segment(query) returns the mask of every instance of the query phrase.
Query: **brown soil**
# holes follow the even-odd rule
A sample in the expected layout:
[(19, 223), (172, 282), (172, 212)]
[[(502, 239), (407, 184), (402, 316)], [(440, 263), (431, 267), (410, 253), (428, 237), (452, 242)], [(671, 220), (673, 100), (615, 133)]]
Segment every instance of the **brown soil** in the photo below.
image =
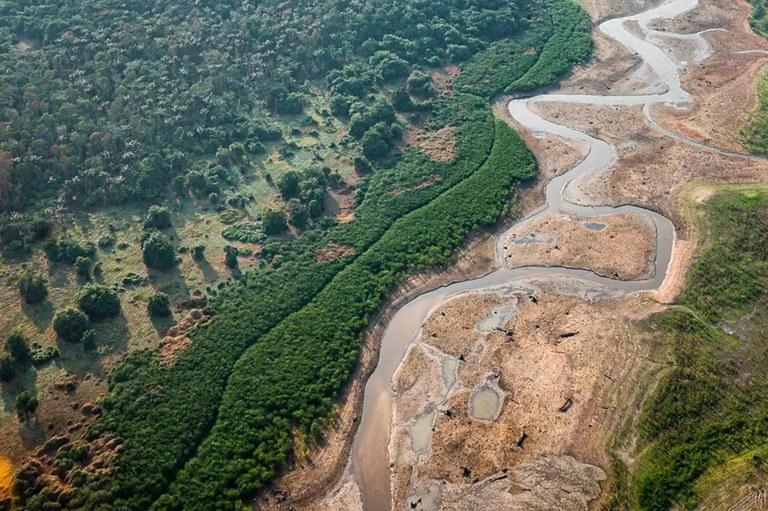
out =
[[(635, 280), (651, 277), (654, 267), (656, 230), (653, 221), (645, 215), (627, 213), (587, 219), (555, 212), (541, 217), (512, 232), (505, 242), (505, 262), (510, 267), (533, 265), (560, 266), (589, 269), (600, 275), (627, 280)], [(590, 229), (584, 225), (588, 222), (597, 222), (606, 226), (599, 230)]]
[(350, 246), (336, 243), (329, 243), (329, 244), (321, 248), (316, 251), (316, 262), (331, 262), (341, 258), (355, 254), (355, 248)]
[(408, 130), (405, 135), (405, 140), (407, 144), (421, 149), (435, 161), (444, 162), (450, 162), (454, 156), (457, 142), (455, 134), (456, 130), (454, 126), (446, 126), (436, 131), (427, 131), (420, 129)]
[(454, 82), (461, 70), (455, 65), (449, 65), (442, 69), (432, 72), (432, 79), (434, 87), (441, 92), (450, 91), (453, 87)]

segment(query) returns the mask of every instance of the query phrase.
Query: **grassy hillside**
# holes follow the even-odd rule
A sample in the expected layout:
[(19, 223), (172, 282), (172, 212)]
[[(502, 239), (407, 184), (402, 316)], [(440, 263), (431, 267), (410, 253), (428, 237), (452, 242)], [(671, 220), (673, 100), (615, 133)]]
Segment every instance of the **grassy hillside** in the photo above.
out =
[(616, 509), (663, 510), (678, 506), (683, 509), (693, 509), (715, 497), (711, 492), (730, 477), (734, 487), (766, 481), (764, 459), (768, 449), (768, 351), (764, 348), (768, 323), (768, 195), (762, 191), (741, 192), (722, 191), (706, 202), (704, 230), (710, 245), (695, 263), (686, 289), (674, 306), (654, 319), (650, 326), (671, 355), (671, 366), (644, 407), (640, 422), (641, 450), (638, 467), (631, 479), (631, 501)]

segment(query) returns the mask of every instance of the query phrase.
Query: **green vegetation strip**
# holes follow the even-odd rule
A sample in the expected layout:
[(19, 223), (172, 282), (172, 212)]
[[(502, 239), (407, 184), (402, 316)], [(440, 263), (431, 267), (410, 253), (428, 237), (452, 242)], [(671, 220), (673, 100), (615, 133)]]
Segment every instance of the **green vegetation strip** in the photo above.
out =
[[(675, 506), (692, 510), (700, 502), (696, 483), (712, 469), (753, 450), (765, 449), (768, 444), (768, 355), (764, 345), (768, 314), (765, 292), (768, 287), (768, 196), (762, 193), (721, 192), (709, 200), (706, 206), (708, 228), (712, 244), (695, 263), (687, 287), (678, 304), (652, 321), (651, 328), (658, 330), (659, 341), (668, 345), (673, 357), (672, 366), (643, 409), (640, 426), (643, 449), (637, 470), (632, 480), (632, 510), (665, 510)], [(762, 456), (751, 456), (751, 469), (766, 475)], [(625, 509), (617, 504), (614, 509)]]
[(245, 353), (236, 365), (223, 399), (217, 423), (193, 460), (184, 468), (169, 494), (158, 501), (156, 509), (215, 509), (232, 500), (251, 494), (273, 478), (275, 468), (280, 466), (291, 452), (291, 431), (294, 424), (315, 435), (322, 433), (336, 397), (355, 367), (361, 333), (394, 284), (416, 269), (443, 262), (462, 241), (465, 233), (480, 226), (495, 223), (504, 206), (511, 186), (535, 175), (535, 162), (522, 141), (506, 123), (497, 120), (495, 142), (490, 157), (477, 172), (427, 205), (398, 220), (382, 238), (340, 273), (305, 307), (289, 317)]

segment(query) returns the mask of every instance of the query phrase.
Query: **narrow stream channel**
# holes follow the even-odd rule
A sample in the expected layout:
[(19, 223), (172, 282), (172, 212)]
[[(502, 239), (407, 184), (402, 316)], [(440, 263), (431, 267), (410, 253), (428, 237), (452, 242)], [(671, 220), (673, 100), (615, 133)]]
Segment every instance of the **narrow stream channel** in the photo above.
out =
[[(657, 19), (672, 19), (695, 8), (699, 0), (671, 0), (638, 14), (607, 20), (599, 25), (599, 30), (638, 56), (656, 77), (663, 93), (613, 96), (604, 95), (548, 94), (510, 101), (508, 108), (513, 118), (529, 130), (548, 133), (589, 144), (589, 154), (574, 168), (549, 182), (546, 188), (546, 206), (513, 226), (499, 237), (496, 249), (499, 269), (484, 277), (453, 284), (419, 296), (401, 308), (391, 320), (382, 339), (379, 362), (366, 385), (363, 414), (359, 428), (353, 442), (349, 467), (359, 484), (365, 511), (388, 511), (393, 508), (390, 486), (389, 443), (392, 414), (391, 386), (393, 375), (430, 312), (447, 298), (465, 292), (517, 286), (528, 280), (576, 279), (589, 288), (623, 294), (656, 289), (663, 283), (670, 260), (675, 233), (672, 223), (662, 215), (636, 206), (611, 207), (582, 205), (583, 199), (569, 184), (576, 178), (589, 174), (597, 174), (618, 162), (617, 152), (612, 145), (581, 132), (543, 119), (528, 108), (533, 103), (558, 102), (605, 106), (641, 106), (649, 126), (665, 135), (706, 150), (753, 159), (751, 155), (718, 150), (661, 128), (653, 120), (649, 106), (658, 102), (677, 107), (689, 107), (693, 98), (681, 87), (680, 70), (682, 63), (674, 61), (672, 54), (660, 48), (664, 37), (694, 40), (698, 48), (696, 57), (704, 58), (709, 54), (708, 45), (700, 34), (673, 34), (650, 29), (648, 24)], [(560, 211), (594, 219), (597, 225), (601, 216), (620, 213), (638, 213), (650, 217), (656, 225), (656, 255), (653, 275), (646, 280), (622, 281), (598, 276), (591, 271), (565, 268), (532, 266), (509, 269), (504, 264), (504, 244), (510, 231), (552, 211)], [(627, 30), (627, 22), (636, 22), (643, 34), (642, 38)]]

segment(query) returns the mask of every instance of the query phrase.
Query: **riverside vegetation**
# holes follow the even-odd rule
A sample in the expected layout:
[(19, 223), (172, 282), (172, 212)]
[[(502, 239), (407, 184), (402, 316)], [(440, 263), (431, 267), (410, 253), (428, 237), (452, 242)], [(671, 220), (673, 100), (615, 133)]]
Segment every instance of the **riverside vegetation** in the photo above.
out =
[[(491, 116), (490, 101), (494, 95), (546, 85), (592, 54), (587, 15), (568, 0), (501, 2), (381, 2), (373, 8), (357, 2), (281, 4), (212, 4), (188, 6), (101, 0), (74, 14), (64, 1), (39, 4), (3, 3), (0, 14), (13, 22), (0, 34), (4, 39), (3, 65), (18, 71), (3, 78), (7, 110), (25, 111), (15, 122), (3, 124), (4, 138), (16, 141), (2, 156), (3, 208), (24, 208), (54, 200), (63, 208), (100, 206), (99, 201), (157, 201), (169, 194), (211, 203), (225, 199), (235, 209), (239, 203), (237, 185), (257, 154), (282, 138), (287, 121), (320, 103), (328, 122), (344, 122), (350, 133), (338, 142), (359, 173), (353, 221), (341, 223), (323, 216), (317, 202), (338, 179), (332, 171), (305, 168), (278, 181), (286, 212), (272, 210), (228, 234), (264, 242), (257, 264), (210, 292), (205, 312), (213, 319), (190, 333), (191, 341), (168, 362), (154, 349), (133, 351), (113, 367), (101, 415), (83, 439), (94, 444), (109, 437), (119, 446), (107, 472), (91, 468), (87, 446), (81, 439), (64, 445), (52, 459), (56, 477), (40, 462), (29, 463), (16, 472), (14, 505), (27, 509), (236, 509), (287, 465), (297, 433), (313, 442), (328, 427), (336, 398), (356, 365), (361, 333), (394, 285), (416, 270), (446, 262), (467, 232), (497, 221), (514, 186), (535, 174), (534, 158), (511, 128)], [(411, 145), (400, 150), (403, 125), (413, 120), (426, 132), (455, 127), (456, 149), (450, 162), (439, 162)], [(452, 91), (436, 96), (427, 71), (448, 63), (460, 63), (463, 69)], [(65, 261), (98, 257), (95, 244), (79, 247), (59, 238), (47, 244), (50, 256)], [(25, 218), (9, 217), (7, 247), (35, 250)], [(104, 298), (109, 315), (120, 312), (113, 290), (92, 285), (82, 296)], [(143, 243), (159, 239), (165, 248), (173, 240), (152, 227), (161, 210), (153, 209)], [(41, 59), (26, 59), (8, 45), (21, 39), (37, 46)], [(159, 271), (172, 272), (177, 260), (155, 257), (143, 248), (146, 265), (160, 260)], [(329, 247), (346, 247), (338, 258), (321, 258), (316, 254)], [(294, 237), (273, 237), (286, 228), (286, 220), (299, 230)], [(83, 22), (81, 27), (64, 26), (63, 11)], [(69, 61), (84, 63), (76, 73), (57, 64)], [(41, 85), (22, 95), (24, 79)], [(205, 257), (204, 248), (192, 247), (192, 257)], [(57, 140), (44, 139), (62, 125)]]

